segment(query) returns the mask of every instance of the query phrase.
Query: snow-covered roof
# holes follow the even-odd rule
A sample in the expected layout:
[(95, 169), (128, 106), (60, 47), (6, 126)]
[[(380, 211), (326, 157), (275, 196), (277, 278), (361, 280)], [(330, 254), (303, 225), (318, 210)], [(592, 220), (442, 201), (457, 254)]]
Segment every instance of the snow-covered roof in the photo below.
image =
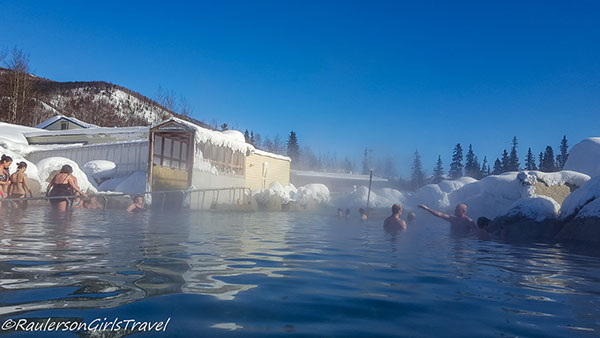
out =
[(195, 131), (195, 137), (196, 143), (209, 143), (214, 145), (228, 148), (234, 151), (237, 151), (245, 153), (254, 151), (255, 149), (252, 145), (240, 141), (233, 137), (228, 136), (219, 131), (215, 131), (204, 128), (193, 123), (174, 117), (172, 117), (167, 120), (161, 122), (152, 126), (152, 128), (159, 127), (169, 122), (174, 122), (184, 126)]
[(57, 130), (37, 130), (30, 132), (24, 133), (25, 137), (52, 136), (75, 135), (86, 135), (109, 134), (116, 134), (139, 133), (146, 133), (149, 131), (149, 127), (145, 126), (139, 126), (135, 127), (98, 127), (83, 129)]
[(11, 142), (21, 144), (27, 145), (28, 143), (24, 135), (26, 133), (44, 131), (37, 128), (30, 127), (0, 122), (0, 127), (2, 131), (0, 134), (0, 139), (5, 139)]
[[(313, 177), (317, 177), (335, 179), (346, 180), (369, 181), (370, 175), (364, 175), (344, 173), (321, 172), (311, 171), (295, 170), (291, 170), (291, 173), (298, 176)], [(373, 176), (372, 182), (387, 182), (388, 180), (384, 178)]]
[(73, 117), (70, 117), (62, 115), (56, 115), (44, 121), (36, 126), (34, 127), (38, 128), (43, 129), (60, 120), (63, 119), (75, 124), (83, 128), (98, 128), (98, 126), (96, 125), (90, 124), (82, 121)]
[(255, 154), (268, 157), (272, 157), (271, 158), (283, 160), (291, 162), (291, 158), (287, 156), (272, 153), (258, 149), (255, 148), (253, 152)]

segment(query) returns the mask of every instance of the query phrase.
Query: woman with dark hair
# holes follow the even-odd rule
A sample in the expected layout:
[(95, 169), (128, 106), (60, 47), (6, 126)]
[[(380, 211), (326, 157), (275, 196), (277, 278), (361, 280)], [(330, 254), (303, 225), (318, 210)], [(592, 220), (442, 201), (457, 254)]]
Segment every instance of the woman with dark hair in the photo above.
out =
[[(9, 194), (10, 198), (23, 198), (27, 197), (27, 193), (29, 193), (29, 197), (32, 197), (32, 192), (28, 184), (27, 179), (27, 175), (24, 173), (27, 169), (27, 163), (23, 162), (17, 163), (17, 172), (13, 173), (10, 178), (11, 184), (9, 188), (10, 193)], [(21, 201), (16, 203), (17, 206), (23, 209), (27, 207), (27, 201)]]
[(6, 155), (2, 155), (0, 159), (0, 198), (8, 198), (8, 193), (9, 187), (11, 183), (10, 180), (9, 168), (13, 161), (11, 157)]
[[(72, 174), (73, 170), (70, 165), (64, 165), (61, 169), (60, 173), (56, 174), (51, 181), (48, 187), (47, 196), (60, 196), (65, 197), (77, 195), (86, 198), (88, 196), (81, 191), (77, 184), (77, 179)], [(54, 198), (49, 200), (54, 209), (60, 211), (66, 211), (68, 204), (68, 198)]]
[(126, 210), (131, 213), (135, 213), (142, 212), (146, 211), (144, 204), (144, 202), (145, 202), (143, 197), (139, 195), (138, 195), (134, 197), (133, 202)]

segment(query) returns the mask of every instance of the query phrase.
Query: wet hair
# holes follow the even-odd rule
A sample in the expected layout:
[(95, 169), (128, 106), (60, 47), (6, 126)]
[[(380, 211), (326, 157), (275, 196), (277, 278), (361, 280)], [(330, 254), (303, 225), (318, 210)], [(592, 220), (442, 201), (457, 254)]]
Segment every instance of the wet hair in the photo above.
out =
[(14, 160), (11, 157), (4, 154), (3, 154), (0, 159), (0, 163), (12, 162)]
[(478, 228), (482, 229), (488, 226), (491, 222), (492, 221), (488, 218), (484, 217), (479, 217), (477, 220), (477, 224)]
[(135, 195), (133, 198), (133, 201), (135, 201), (139, 198), (143, 198), (141, 199), (144, 200), (143, 196), (139, 195)]
[(17, 165), (18, 170), (19, 169), (23, 168), (27, 168), (27, 163), (23, 161), (21, 163), (20, 161)]
[(73, 170), (71, 166), (69, 165), (63, 165), (60, 171), (60, 173), (64, 173), (71, 174), (73, 173)]
[(359, 211), (360, 215), (365, 215), (366, 214), (364, 209), (362, 208), (360, 208)]
[(407, 216), (407, 221), (410, 222), (414, 222), (416, 218), (416, 214), (414, 212), (410, 212)]
[(347, 215), (351, 214), (350, 213), (350, 209), (348, 208), (346, 208), (345, 213)]
[(392, 207), (392, 213), (395, 214), (399, 213), (402, 209), (402, 206), (399, 204), (393, 204)]

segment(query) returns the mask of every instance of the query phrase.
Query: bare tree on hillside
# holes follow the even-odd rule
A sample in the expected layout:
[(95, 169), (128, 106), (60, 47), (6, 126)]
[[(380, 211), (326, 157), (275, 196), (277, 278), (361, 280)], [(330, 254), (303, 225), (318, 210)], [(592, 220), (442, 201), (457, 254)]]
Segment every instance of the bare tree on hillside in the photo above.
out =
[(33, 94), (33, 82), (29, 72), (29, 55), (24, 53), (23, 50), (15, 47), (6, 63), (6, 67), (12, 71), (7, 73), (7, 82), (4, 89), (5, 95), (9, 100), (8, 111), (2, 113), (2, 118), (11, 123), (18, 123), (25, 124), (29, 123), (31, 119), (27, 107), (31, 106)]
[(156, 101), (165, 108), (170, 111), (175, 112), (177, 107), (177, 97), (174, 92), (175, 91), (166, 89), (159, 85), (156, 95)]

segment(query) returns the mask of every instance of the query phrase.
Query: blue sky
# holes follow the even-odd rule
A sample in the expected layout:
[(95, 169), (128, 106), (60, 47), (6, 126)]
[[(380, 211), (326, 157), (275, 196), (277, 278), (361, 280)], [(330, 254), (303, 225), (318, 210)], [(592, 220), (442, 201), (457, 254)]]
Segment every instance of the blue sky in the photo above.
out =
[(516, 135), (521, 145), (519, 154), (522, 159), (530, 146), (537, 155), (548, 143), (556, 148), (565, 133), (571, 145), (586, 137), (600, 135), (600, 2), (492, 1), (253, 1), (170, 2), (0, 1), (0, 48), (18, 47), (30, 53), (30, 64), (36, 75), (60, 81), (103, 80), (124, 86), (153, 98), (160, 84), (187, 98), (198, 120), (226, 122), (241, 129), (253, 129), (264, 135), (285, 137), (291, 129), (297, 132), (300, 142), (318, 152), (337, 152), (338, 157), (348, 156), (359, 162), (364, 147), (374, 148), (373, 156), (395, 156), (400, 174), (409, 174), (412, 154), (417, 148), (422, 155), (426, 171), (430, 174), (439, 153), (447, 170), (453, 146), (460, 141), (466, 149), (471, 142), (478, 157), (496, 158)]

